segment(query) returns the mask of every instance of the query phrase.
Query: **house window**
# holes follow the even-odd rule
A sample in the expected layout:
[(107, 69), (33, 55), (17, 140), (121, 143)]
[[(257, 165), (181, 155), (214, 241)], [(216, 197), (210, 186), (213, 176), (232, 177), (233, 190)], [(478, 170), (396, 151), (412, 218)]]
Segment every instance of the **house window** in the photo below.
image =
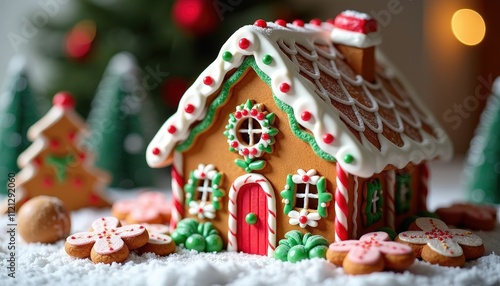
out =
[(409, 211), (411, 206), (412, 189), (411, 186), (411, 176), (407, 173), (397, 173), (396, 176), (396, 192), (395, 197), (396, 201), (395, 210), (397, 214), (405, 213)]
[(301, 169), (298, 169), (296, 174), (290, 175), (287, 176), (287, 181), (283, 191), (280, 193), (283, 199), (284, 207), (284, 213), (289, 216), (289, 223), (293, 225), (299, 225), (302, 229), (307, 226), (316, 227), (319, 219), (327, 217), (327, 208), (333, 197), (326, 189), (326, 179), (316, 174), (316, 170), (312, 169), (307, 172)]
[(381, 220), (383, 213), (383, 194), (382, 185), (379, 179), (374, 179), (366, 184), (363, 194), (364, 201), (363, 202), (363, 208), (364, 212), (363, 217), (363, 222), (365, 226), (369, 226)]
[(207, 165), (199, 164), (197, 169), (191, 172), (188, 182), (184, 187), (186, 198), (186, 204), (189, 208), (189, 214), (196, 215), (201, 219), (214, 219), (216, 211), (221, 209), (221, 199), (224, 195), (224, 191), (220, 189), (220, 185), (222, 177), (222, 173), (218, 172), (212, 164)]
[(275, 142), (274, 136), (278, 133), (277, 129), (272, 127), (275, 117), (274, 113), (269, 113), (265, 111), (262, 104), (254, 104), (250, 99), (244, 104), (237, 106), (236, 111), (230, 114), (224, 135), (227, 137), (230, 152), (236, 152), (244, 158), (235, 160), (236, 165), (242, 168), (247, 172), (250, 172), (263, 169), (265, 166), (265, 161), (257, 158), (262, 157), (264, 153), (272, 153), (272, 146)]

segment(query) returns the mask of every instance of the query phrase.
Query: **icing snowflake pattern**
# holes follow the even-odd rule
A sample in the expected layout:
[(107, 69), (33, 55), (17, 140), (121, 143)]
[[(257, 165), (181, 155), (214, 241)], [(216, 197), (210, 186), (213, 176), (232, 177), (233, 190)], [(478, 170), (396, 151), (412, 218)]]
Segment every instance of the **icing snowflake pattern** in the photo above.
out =
[(417, 244), (426, 244), (433, 250), (444, 256), (453, 257), (457, 257), (462, 255), (463, 251), (460, 245), (471, 246), (480, 246), (482, 242), (481, 238), (467, 230), (455, 229), (449, 229), (447, 225), (442, 221), (434, 218), (418, 218), (415, 222), (418, 227), (423, 230), (419, 231), (407, 231), (399, 234), (399, 239), (405, 242)]
[(75, 246), (84, 245), (94, 242), (93, 249), (98, 253), (104, 255), (113, 253), (123, 248), (125, 244), (122, 238), (127, 238), (139, 236), (146, 231), (145, 227), (138, 224), (128, 225), (119, 227), (119, 220), (114, 217), (102, 217), (102, 218), (95, 220), (92, 224), (93, 231), (76, 233), (67, 238), (68, 243)]
[(314, 212), (308, 213), (307, 209), (302, 209), (300, 212), (293, 210), (288, 213), (289, 218), (290, 216), (289, 223), (292, 225), (296, 225), (298, 224), (301, 228), (305, 228), (308, 225), (312, 227), (317, 227), (318, 223), (317, 221), (322, 217), (316, 212)]
[(329, 247), (331, 251), (340, 252), (348, 252), (347, 257), (349, 260), (355, 263), (370, 264), (374, 263), (380, 259), (381, 255), (387, 254), (398, 255), (405, 255), (411, 253), (412, 249), (408, 246), (397, 242), (390, 241), (388, 234), (384, 232), (372, 232), (364, 235), (358, 240), (350, 240), (332, 243)]
[(202, 201), (201, 202), (195, 201), (194, 200), (189, 203), (189, 214), (193, 215), (197, 215), (199, 219), (209, 218), (210, 219), (214, 219), (215, 217), (215, 209), (213, 205)]

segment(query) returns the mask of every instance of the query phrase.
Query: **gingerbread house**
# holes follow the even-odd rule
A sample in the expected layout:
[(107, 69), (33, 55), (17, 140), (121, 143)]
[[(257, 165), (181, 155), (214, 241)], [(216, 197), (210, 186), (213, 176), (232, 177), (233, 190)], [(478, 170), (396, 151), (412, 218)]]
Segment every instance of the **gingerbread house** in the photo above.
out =
[(172, 185), (174, 204), (171, 223), (174, 227), (179, 218), (189, 217), (212, 222), (221, 233), (228, 250), (271, 256), (280, 239), (291, 229), (321, 235), (331, 242), (359, 237), (365, 233), (386, 227), (394, 229), (405, 219), (426, 208), (428, 170), (425, 162), (437, 158), (451, 158), (452, 147), (447, 135), (394, 68), (375, 49), (381, 41), (376, 21), (365, 14), (347, 10), (332, 20), (323, 22), (316, 19), (306, 24), (299, 19), (290, 24), (280, 19), (274, 22), (257, 21), (236, 31), (223, 46), (217, 58), (183, 95), (176, 113), (165, 122), (147, 149), (147, 161), (151, 167), (162, 167), (172, 164)]

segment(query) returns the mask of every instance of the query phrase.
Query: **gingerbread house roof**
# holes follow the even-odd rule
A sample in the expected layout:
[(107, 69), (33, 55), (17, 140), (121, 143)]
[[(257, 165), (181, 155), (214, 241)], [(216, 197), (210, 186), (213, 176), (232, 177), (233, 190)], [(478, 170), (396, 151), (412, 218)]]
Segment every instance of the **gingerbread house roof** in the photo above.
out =
[(446, 134), (429, 111), (421, 102), (397, 70), (377, 50), (375, 80), (370, 82), (354, 72), (343, 55), (332, 42), (331, 33), (335, 26), (329, 22), (313, 22), (309, 24), (258, 21), (253, 25), (244, 26), (234, 33), (223, 46), (216, 60), (205, 70), (185, 93), (180, 102), (178, 111), (165, 122), (148, 147), (146, 156), (149, 166), (162, 167), (168, 165), (176, 145), (188, 137), (191, 127), (205, 117), (208, 97), (218, 90), (224, 82), (227, 73), (239, 67), (247, 57), (253, 57), (259, 70), (270, 78), (269, 86), (278, 100), (293, 108), (293, 115), (300, 126), (314, 137), (314, 143), (309, 142), (313, 148), (319, 148), (316, 153), (327, 154), (335, 158), (345, 171), (358, 176), (367, 177), (379, 172), (389, 165), (402, 168), (411, 162), (416, 163), (437, 158), (449, 159), (452, 154), (452, 146)]

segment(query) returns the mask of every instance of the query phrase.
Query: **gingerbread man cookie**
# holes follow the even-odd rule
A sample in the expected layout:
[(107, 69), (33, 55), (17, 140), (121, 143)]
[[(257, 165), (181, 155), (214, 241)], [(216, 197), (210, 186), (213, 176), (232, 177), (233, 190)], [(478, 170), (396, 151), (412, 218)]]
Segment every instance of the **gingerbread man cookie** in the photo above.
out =
[(130, 224), (137, 223), (159, 224), (166, 223), (170, 220), (171, 209), (170, 203), (162, 192), (143, 192), (134, 199), (122, 200), (118, 201), (113, 204), (112, 211), (113, 216), (125, 221)]
[(145, 227), (137, 224), (124, 226), (120, 226), (119, 220), (114, 217), (103, 217), (92, 222), (92, 229), (88, 232), (82, 232), (71, 235), (66, 239), (65, 248), (66, 252), (71, 256), (82, 258), (86, 258), (90, 256), (91, 260), (95, 263), (101, 263), (110, 264), (114, 262), (120, 263), (126, 260), (129, 254), (129, 250), (137, 249), (145, 245), (148, 241), (149, 235)]
[(384, 232), (372, 232), (364, 235), (358, 240), (349, 240), (332, 243), (327, 250), (327, 259), (334, 264), (343, 267), (345, 272), (352, 275), (367, 274), (382, 271), (385, 269), (396, 271), (401, 271), (406, 269), (414, 263), (415, 257), (411, 247), (403, 244), (391, 241), (388, 234)]
[(176, 245), (172, 238), (167, 234), (169, 229), (166, 225), (156, 224), (142, 224), (147, 230), (149, 234), (149, 239), (147, 243), (143, 246), (137, 249), (137, 252), (142, 253), (151, 252), (161, 256), (164, 256), (173, 253), (176, 249)]
[(497, 220), (497, 209), (491, 206), (471, 204), (467, 203), (456, 203), (448, 207), (440, 208), (436, 210), (436, 214), (439, 215), (440, 219), (449, 225), (459, 226), (474, 230), (492, 230), (495, 228)]
[(463, 267), (466, 259), (476, 259), (480, 257), (484, 254), (485, 249), (481, 238), (469, 231), (460, 229), (449, 229), (447, 225), (442, 221), (434, 218), (418, 218), (410, 227), (410, 229), (420, 229), (418, 230), (412, 230), (400, 233), (395, 240), (408, 245), (414, 250), (416, 256), (430, 263), (444, 266)]

